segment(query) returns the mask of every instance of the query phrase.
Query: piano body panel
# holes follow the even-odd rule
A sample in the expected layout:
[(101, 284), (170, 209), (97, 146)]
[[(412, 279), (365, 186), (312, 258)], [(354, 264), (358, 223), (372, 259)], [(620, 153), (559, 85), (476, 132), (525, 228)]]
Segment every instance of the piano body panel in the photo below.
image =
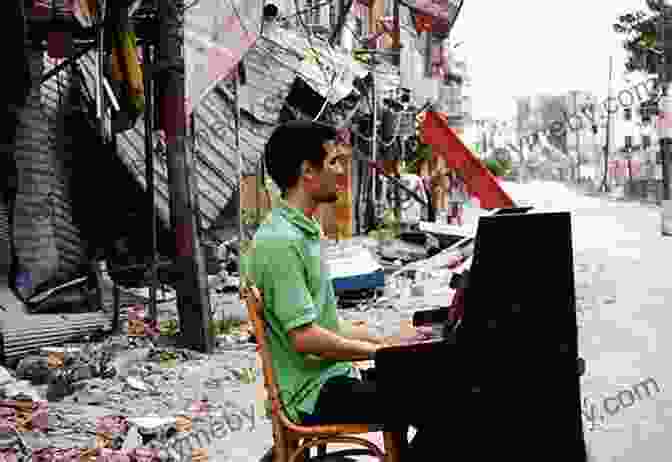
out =
[[(446, 446), (451, 452), (468, 451), (471, 460), (512, 460), (528, 462), (536, 462), (548, 454), (549, 449), (562, 460), (585, 461), (586, 454), (580, 405), (580, 390), (575, 358), (565, 353), (546, 358), (534, 353), (521, 356), (522, 352), (508, 358), (506, 354), (488, 355), (484, 351), (470, 352), (458, 343), (452, 345), (440, 340), (411, 345), (390, 347), (379, 351), (376, 357), (378, 390), (391, 405), (386, 423), (398, 425), (421, 421), (445, 429)], [(396, 371), (392, 378), (389, 371)]]
[(571, 215), (565, 211), (551, 213), (484, 217), (480, 222), (473, 263), (470, 269), (469, 286), (464, 292), (464, 315), (455, 340), (471, 359), (467, 372), (471, 386), (483, 396), (474, 400), (474, 406), (493, 419), (492, 430), (501, 427), (496, 438), (509, 455), (518, 459), (529, 452), (529, 460), (549, 450), (561, 460), (585, 461), (585, 445), (581, 412), (580, 377), (577, 366), (579, 356), (571, 224)]

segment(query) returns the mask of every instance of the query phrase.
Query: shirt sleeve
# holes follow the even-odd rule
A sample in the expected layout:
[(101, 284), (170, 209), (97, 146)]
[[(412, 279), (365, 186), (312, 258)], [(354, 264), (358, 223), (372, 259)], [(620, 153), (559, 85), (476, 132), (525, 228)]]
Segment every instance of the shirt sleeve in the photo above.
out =
[(268, 271), (265, 281), (266, 290), (272, 291), (273, 312), (286, 332), (303, 325), (318, 321), (318, 311), (307, 285), (306, 279), (305, 264), (295, 242), (290, 242), (273, 244), (273, 251), (267, 253), (266, 267)]

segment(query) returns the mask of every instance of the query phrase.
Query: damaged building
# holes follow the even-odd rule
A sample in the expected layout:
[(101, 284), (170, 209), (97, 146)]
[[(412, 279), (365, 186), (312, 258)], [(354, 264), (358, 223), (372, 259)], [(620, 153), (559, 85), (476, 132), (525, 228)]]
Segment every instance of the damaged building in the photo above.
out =
[[(151, 256), (152, 213), (147, 195), (145, 126), (142, 114), (125, 114), (124, 96), (107, 71), (101, 85), (108, 125), (100, 132), (96, 82), (96, 51), (79, 52), (70, 59), (52, 51), (44, 31), (33, 26), (27, 51), (31, 84), (25, 104), (18, 104), (16, 130), (8, 139), (0, 183), (15, 186), (4, 189), (0, 203), (0, 304), (6, 313), (3, 331), (3, 360), (15, 358), (46, 345), (62, 343), (65, 339), (109, 328), (112, 321), (109, 280), (102, 275), (100, 262), (105, 261), (113, 283), (127, 287), (148, 286), (146, 263)], [(336, 104), (355, 92), (354, 82), (368, 74), (365, 66), (290, 28), (278, 26), (268, 30), (251, 44), (244, 58), (244, 81), (237, 94), (230, 80), (222, 79), (206, 92), (193, 111), (193, 131), (188, 149), (192, 158), (199, 228), (202, 243), (219, 243), (237, 236), (240, 193), (238, 186), (238, 161), (242, 164), (242, 177), (256, 175), (266, 139), (277, 121), (292, 117), (291, 105), (312, 116), (325, 102), (316, 81), (318, 65), (306, 63), (306, 57), (315, 52), (322, 60), (345, 68), (337, 96), (330, 95), (329, 107), (343, 120), (352, 104), (341, 107)], [(175, 239), (170, 224), (169, 190), (165, 148), (160, 131), (152, 133), (158, 261), (160, 282), (170, 285), (172, 278), (170, 263), (175, 257)], [(200, 31), (185, 30), (185, 60), (199, 61), (208, 50)], [(89, 49), (92, 41), (84, 32), (81, 39), (75, 38), (76, 48)], [(239, 150), (236, 145), (236, 96), (241, 110), (238, 135)]]

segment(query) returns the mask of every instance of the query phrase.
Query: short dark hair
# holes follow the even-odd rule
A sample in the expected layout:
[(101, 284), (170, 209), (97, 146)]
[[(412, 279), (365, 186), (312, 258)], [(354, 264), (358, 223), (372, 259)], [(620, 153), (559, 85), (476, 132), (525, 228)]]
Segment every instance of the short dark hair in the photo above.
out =
[(272, 134), (265, 147), (265, 162), (268, 173), (283, 193), (296, 185), (302, 173), (301, 168), (302, 164), (306, 160), (316, 167), (321, 168), (327, 155), (323, 144), (337, 139), (337, 132), (335, 128), (324, 124), (305, 120), (287, 122), (277, 127)]

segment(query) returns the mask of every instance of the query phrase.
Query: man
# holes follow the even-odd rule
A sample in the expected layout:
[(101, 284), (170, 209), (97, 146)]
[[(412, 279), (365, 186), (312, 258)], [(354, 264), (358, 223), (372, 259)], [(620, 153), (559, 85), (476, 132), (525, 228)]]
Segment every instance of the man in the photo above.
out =
[(334, 423), (360, 423), (383, 424), (390, 407), (376, 393), (375, 382), (359, 380), (350, 359), (369, 356), (383, 346), (381, 340), (370, 336), (360, 328), (346, 330), (337, 317), (333, 287), (321, 253), (321, 227), (311, 215), (320, 203), (334, 203), (337, 198), (337, 176), (343, 173), (344, 150), (336, 141), (337, 135), (334, 129), (313, 122), (293, 121), (277, 128), (266, 145), (265, 156), (267, 170), (282, 192), (281, 204), (272, 211), (255, 235), (247, 267), (249, 277), (263, 293), (268, 324), (268, 340), (281, 398), (286, 413), (292, 421), (308, 425)]
[(464, 203), (468, 201), (468, 195), (466, 191), (466, 187), (463, 176), (459, 171), (454, 169), (450, 171), (448, 175), (450, 187), (448, 192), (449, 210), (449, 224), (458, 225), (463, 225)]

